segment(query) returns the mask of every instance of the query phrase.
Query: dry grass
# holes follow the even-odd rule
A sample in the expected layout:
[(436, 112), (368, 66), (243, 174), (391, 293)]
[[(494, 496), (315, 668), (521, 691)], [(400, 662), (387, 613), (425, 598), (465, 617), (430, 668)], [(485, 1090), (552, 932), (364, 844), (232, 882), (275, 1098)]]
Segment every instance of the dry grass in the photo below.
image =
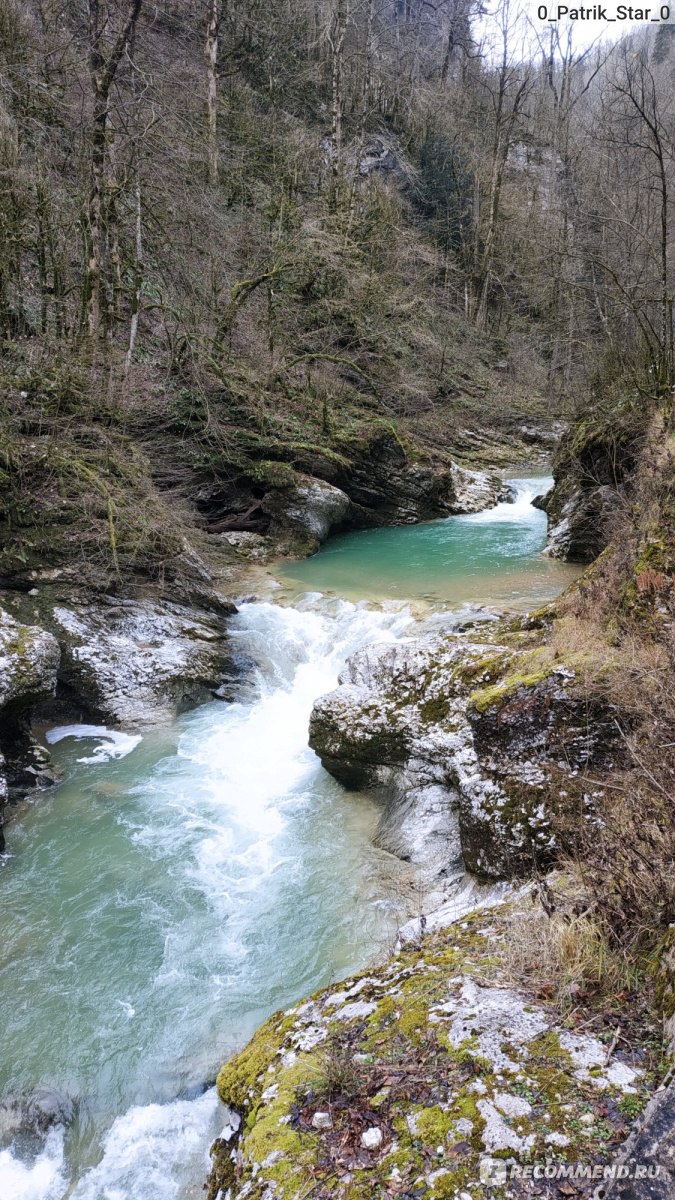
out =
[(504, 939), (497, 951), (501, 968), (514, 985), (525, 984), (542, 997), (554, 998), (562, 1013), (572, 1010), (582, 999), (602, 997), (609, 998), (635, 986), (639, 971), (633, 959), (612, 943), (600, 914), (595, 912), (593, 902), (586, 889), (583, 876), (573, 863), (569, 868), (533, 889), (533, 912), (519, 922), (517, 937)]

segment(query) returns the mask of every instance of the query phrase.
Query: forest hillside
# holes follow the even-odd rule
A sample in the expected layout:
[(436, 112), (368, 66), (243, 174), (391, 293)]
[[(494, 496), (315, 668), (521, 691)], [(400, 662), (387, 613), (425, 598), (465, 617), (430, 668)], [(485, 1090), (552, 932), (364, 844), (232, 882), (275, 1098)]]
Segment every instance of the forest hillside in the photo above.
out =
[[(505, 465), (549, 450), (561, 421), (589, 401), (615, 403), (615, 381), (635, 378), (637, 400), (657, 394), (672, 368), (672, 311), (662, 225), (673, 170), (672, 147), (664, 132), (672, 105), (675, 52), (667, 25), (636, 54), (631, 44), (576, 53), (570, 45), (524, 37), (518, 14), (505, 2), (490, 24), (491, 39), (478, 43), (471, 0), (339, 0), (106, 2), (0, 1), (0, 528), (2, 576), (8, 581), (66, 565), (98, 588), (136, 577), (172, 581), (199, 574), (197, 559), (214, 558), (227, 570), (233, 547), (210, 533), (268, 529), (264, 501), (310, 475), (337, 485), (362, 504), (357, 523), (412, 519), (447, 512), (432, 490), (411, 507), (386, 501), (386, 480), (402, 468)], [(383, 482), (364, 500), (363, 475), (378, 460)]]

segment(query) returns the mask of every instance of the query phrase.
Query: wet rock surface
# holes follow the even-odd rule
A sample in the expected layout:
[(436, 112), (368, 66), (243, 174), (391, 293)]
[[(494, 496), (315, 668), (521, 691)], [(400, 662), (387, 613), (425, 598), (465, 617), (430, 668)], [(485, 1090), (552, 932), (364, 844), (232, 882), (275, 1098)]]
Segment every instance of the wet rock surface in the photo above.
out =
[(164, 601), (126, 600), (103, 596), (98, 602), (90, 601), (56, 604), (51, 615), (64, 652), (59, 681), (67, 694), (99, 718), (119, 724), (153, 724), (172, 718), (177, 711), (200, 699), (205, 699), (238, 669), (231, 661), (226, 615), (200, 611)]
[(640, 440), (629, 423), (624, 426), (580, 421), (564, 437), (555, 456), (553, 465), (554, 485), (550, 492), (539, 500), (538, 506), (546, 511), (549, 525), (549, 555), (565, 560), (589, 564), (603, 551), (611, 539), (621, 513), (625, 486), (634, 469)]
[(347, 521), (352, 509), (350, 498), (339, 488), (323, 480), (309, 477), (301, 477), (295, 487), (274, 493), (264, 498), (262, 505), (264, 512), (271, 517), (269, 532), (275, 539), (288, 539), (290, 548), (297, 544), (312, 553), (331, 533), (343, 527)]

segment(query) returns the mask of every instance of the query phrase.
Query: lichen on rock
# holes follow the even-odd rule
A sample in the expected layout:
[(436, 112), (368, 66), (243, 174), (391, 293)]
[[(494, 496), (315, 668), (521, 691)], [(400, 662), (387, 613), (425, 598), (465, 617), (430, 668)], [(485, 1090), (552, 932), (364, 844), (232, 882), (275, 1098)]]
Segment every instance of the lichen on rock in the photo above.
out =
[(615, 747), (616, 730), (604, 705), (576, 686), (584, 663), (573, 652), (563, 661), (541, 640), (541, 623), (527, 618), (484, 624), (477, 642), (475, 630), (439, 635), (402, 646), (368, 647), (350, 659), (334, 692), (316, 701), (310, 723), (310, 742), (327, 769), (346, 786), (378, 791), (385, 800), (379, 843), (422, 868), (425, 886), (446, 877), (462, 863), (478, 877), (497, 879), (530, 872), (534, 863), (544, 868), (555, 858), (556, 846), (551, 819), (561, 800), (560, 776), (590, 763), (601, 763)]
[[(368, 1200), (395, 1185), (401, 1191), (438, 1197), (485, 1196), (479, 1170), (486, 1159), (513, 1161), (607, 1159), (629, 1128), (619, 1102), (627, 1095), (642, 1103), (649, 1084), (640, 1066), (589, 1034), (563, 1025), (555, 1012), (502, 976), (494, 950), (527, 916), (527, 901), (515, 899), (490, 910), (479, 911), (403, 950), (385, 963), (270, 1018), (241, 1053), (223, 1067), (217, 1079), (221, 1101), (241, 1114), (242, 1126), (236, 1146), (228, 1148), (230, 1200), (267, 1197), (290, 1200), (309, 1192), (319, 1200)], [(214, 1152), (215, 1169), (223, 1173), (222, 1144)]]

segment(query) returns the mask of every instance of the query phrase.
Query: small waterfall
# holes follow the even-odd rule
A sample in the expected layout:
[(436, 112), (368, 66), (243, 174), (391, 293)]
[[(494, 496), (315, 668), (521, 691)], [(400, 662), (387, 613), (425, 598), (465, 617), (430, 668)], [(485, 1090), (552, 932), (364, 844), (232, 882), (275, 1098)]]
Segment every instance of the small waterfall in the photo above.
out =
[(532, 502), (536, 496), (545, 494), (553, 484), (553, 477), (536, 477), (509, 481), (511, 499), (501, 502), (493, 508), (458, 518), (458, 520), (475, 524), (491, 524), (499, 522), (507, 522), (523, 525), (538, 525), (542, 520), (540, 511), (533, 507)]
[[(53, 981), (47, 972), (41, 992), (30, 993), (13, 974), (8, 981), (17, 1022), (9, 1041), (34, 1053), (36, 1076), (71, 1070), (83, 1092), (74, 1126), (18, 1136), (0, 1152), (0, 1197), (7, 1200), (183, 1200), (206, 1175), (209, 1144), (218, 1133), (219, 1105), (213, 1087), (192, 1098), (179, 1098), (189, 1080), (210, 1078), (220, 1061), (246, 1039), (270, 1010), (356, 967), (380, 945), (378, 929), (395, 929), (369, 879), (375, 852), (369, 844), (377, 813), (364, 798), (346, 798), (307, 745), (307, 729), (313, 701), (334, 686), (345, 659), (364, 643), (395, 641), (416, 630), (410, 611), (401, 604), (377, 608), (309, 595), (294, 608), (267, 603), (245, 603), (230, 625), (235, 648), (254, 666), (238, 701), (205, 705), (182, 718), (175, 750), (167, 755), (166, 735), (124, 733), (83, 725), (57, 727), (47, 737), (73, 776), (57, 794), (63, 809), (52, 827), (39, 832), (51, 845), (50, 871), (55, 885), (39, 906), (41, 863), (26, 844), (2, 876), (9, 910), (36, 929), (29, 972), (40, 979), (44, 962), (56, 963)], [(69, 789), (76, 811), (67, 812)], [(68, 880), (80, 873), (72, 894)], [(88, 841), (89, 820), (96, 834)]]

